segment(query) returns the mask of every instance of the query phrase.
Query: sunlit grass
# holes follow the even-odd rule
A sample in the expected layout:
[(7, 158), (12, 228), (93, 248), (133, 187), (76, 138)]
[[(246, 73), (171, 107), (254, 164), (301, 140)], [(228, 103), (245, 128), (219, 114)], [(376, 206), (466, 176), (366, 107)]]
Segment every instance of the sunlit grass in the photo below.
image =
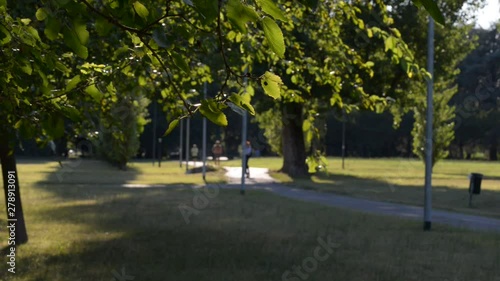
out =
[[(122, 171), (104, 162), (96, 160), (85, 160), (77, 159), (64, 161), (62, 168), (56, 161), (40, 162), (36, 162), (20, 161), (19, 170), (22, 183), (43, 183), (84, 185), (97, 184), (189, 184), (203, 184), (202, 174), (198, 171), (195, 173), (192, 171), (193, 165), (189, 166), (189, 173), (186, 172), (186, 165), (180, 167), (178, 162), (174, 161), (166, 161), (162, 162), (159, 168), (157, 161), (153, 167), (152, 162), (138, 161), (133, 161), (129, 163), (126, 170)], [(206, 170), (208, 171), (206, 179), (209, 182), (216, 182), (221, 183), (225, 182), (224, 173), (223, 169), (210, 167)]]

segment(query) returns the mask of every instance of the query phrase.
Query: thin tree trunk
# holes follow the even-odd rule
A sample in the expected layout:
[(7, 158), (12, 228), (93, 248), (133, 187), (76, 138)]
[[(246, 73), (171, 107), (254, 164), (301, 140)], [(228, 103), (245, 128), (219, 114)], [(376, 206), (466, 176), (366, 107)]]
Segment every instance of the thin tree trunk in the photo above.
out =
[[(9, 145), (9, 140), (7, 136), (0, 136), (0, 162), (1, 162), (6, 206), (8, 223), (12, 222), (15, 223), (15, 238), (16, 246), (27, 243), (28, 239), (23, 212), (20, 190), (19, 179), (19, 175), (17, 171), (15, 156)], [(10, 184), (9, 182), (9, 174), (11, 174)]]
[(497, 148), (498, 144), (497, 139), (497, 135), (494, 131), (491, 137), (489, 149), (489, 160), (492, 161), (496, 161), (498, 160), (497, 153), (498, 153)]
[(464, 146), (462, 141), (460, 139), (459, 144), (459, 153), (458, 158), (462, 160), (464, 159)]
[(302, 127), (303, 121), (302, 104), (298, 103), (285, 103), (282, 107), (282, 117), (283, 127), (282, 134), (283, 164), (281, 171), (287, 174), (291, 177), (304, 177), (308, 176), (308, 168), (305, 161), (306, 157), (303, 128)]

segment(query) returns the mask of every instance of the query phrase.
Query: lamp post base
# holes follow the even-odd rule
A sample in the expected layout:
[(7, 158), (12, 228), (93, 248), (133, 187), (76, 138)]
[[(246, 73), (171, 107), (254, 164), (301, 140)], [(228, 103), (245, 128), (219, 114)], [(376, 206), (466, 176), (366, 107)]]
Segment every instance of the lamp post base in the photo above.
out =
[(426, 231), (430, 231), (431, 229), (431, 222), (429, 221), (425, 221), (424, 224), (423, 228), (425, 232)]

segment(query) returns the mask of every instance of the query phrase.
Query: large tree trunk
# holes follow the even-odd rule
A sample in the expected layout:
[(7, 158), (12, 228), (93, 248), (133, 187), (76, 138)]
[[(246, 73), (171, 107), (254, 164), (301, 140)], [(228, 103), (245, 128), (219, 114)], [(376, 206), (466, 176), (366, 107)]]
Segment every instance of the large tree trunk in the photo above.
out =
[[(7, 213), (8, 224), (15, 223), (15, 242), (16, 246), (26, 243), (28, 239), (23, 212), (20, 192), (19, 177), (17, 172), (15, 156), (9, 145), (9, 140), (7, 136), (0, 136), (0, 160), (2, 168), (2, 172), (5, 198)], [(10, 175), (10, 183), (9, 180), (9, 173)]]
[(298, 103), (284, 103), (282, 106), (282, 116), (283, 128), (282, 133), (283, 165), (280, 171), (287, 174), (291, 177), (303, 177), (308, 176), (308, 168), (305, 161), (306, 157), (303, 128), (302, 127), (303, 121), (302, 104)]

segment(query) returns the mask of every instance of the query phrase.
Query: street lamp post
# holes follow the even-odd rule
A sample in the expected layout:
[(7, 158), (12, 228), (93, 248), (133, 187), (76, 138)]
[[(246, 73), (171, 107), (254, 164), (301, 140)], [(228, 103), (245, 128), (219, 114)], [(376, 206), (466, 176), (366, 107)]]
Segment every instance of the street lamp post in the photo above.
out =
[(153, 167), (155, 163), (156, 151), (156, 139), (157, 113), (157, 104), (156, 99), (152, 102), (154, 102), (154, 107), (153, 112), (154, 110), (153, 123), (153, 136), (152, 159), (152, 163)]
[(434, 22), (433, 18), (429, 16), (428, 31), (428, 46), (427, 67), (431, 77), (427, 82), (427, 107), (426, 130), (426, 147), (425, 154), (426, 158), (425, 165), (425, 179), (424, 212), (424, 230), (427, 231), (431, 230), (432, 192), (432, 152), (433, 142), (432, 144), (433, 136), (433, 93), (434, 59)]
[(182, 169), (182, 157), (183, 147), (182, 149), (183, 143), (183, 125), (184, 121), (182, 118), (180, 121), (180, 133), (179, 150), (179, 164)]
[(185, 146), (186, 152), (186, 173), (189, 173), (189, 157), (190, 151), (189, 147), (190, 141), (190, 118), (188, 117), (186, 121), (186, 148)]
[[(242, 151), (242, 166), (241, 183), (241, 187), (240, 192), (243, 196), (245, 193), (245, 182), (246, 162), (246, 157), (245, 148), (247, 137), (247, 112), (248, 111), (244, 110), (242, 116), (242, 139), (241, 143)], [(246, 76), (244, 79), (244, 94), (246, 94), (246, 87), (248, 78)], [(247, 73), (246, 69), (245, 71), (245, 75)]]
[(341, 150), (342, 158), (342, 169), (346, 168), (345, 167), (344, 163), (345, 157), (345, 131), (346, 115), (345, 110), (343, 110), (342, 125), (342, 152)]
[(158, 138), (158, 144), (159, 142), (158, 148), (159, 152), (158, 161), (158, 167), (161, 167), (162, 153), (162, 138)]
[[(203, 161), (202, 168), (202, 177), (205, 182), (206, 179), (206, 166), (207, 144), (206, 146), (207, 138), (207, 122), (206, 117), (203, 117), (203, 121), (202, 138), (202, 163)], [(207, 97), (207, 82), (205, 82), (204, 85), (204, 93), (203, 98), (206, 99)]]

